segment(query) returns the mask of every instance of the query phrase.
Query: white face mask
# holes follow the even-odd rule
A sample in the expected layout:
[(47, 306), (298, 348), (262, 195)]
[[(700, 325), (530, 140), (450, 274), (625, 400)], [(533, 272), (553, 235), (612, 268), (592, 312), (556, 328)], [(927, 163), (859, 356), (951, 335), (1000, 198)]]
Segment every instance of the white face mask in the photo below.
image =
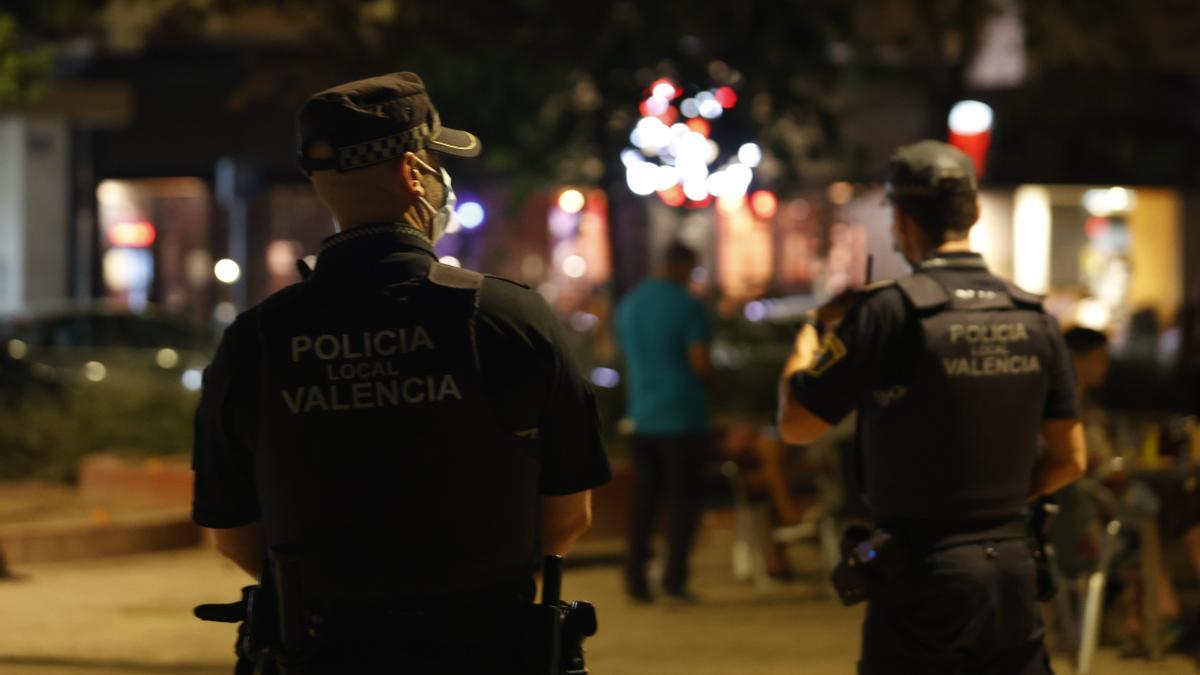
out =
[(439, 208), (435, 208), (423, 195), (418, 197), (419, 201), (433, 214), (430, 226), (430, 241), (436, 244), (445, 234), (455, 213), (457, 199), (452, 187), (452, 180), (447, 171), (443, 168), (439, 172), (418, 157), (414, 156), (417, 162), (432, 174), (439, 175), (443, 184), (445, 199), (443, 205)]

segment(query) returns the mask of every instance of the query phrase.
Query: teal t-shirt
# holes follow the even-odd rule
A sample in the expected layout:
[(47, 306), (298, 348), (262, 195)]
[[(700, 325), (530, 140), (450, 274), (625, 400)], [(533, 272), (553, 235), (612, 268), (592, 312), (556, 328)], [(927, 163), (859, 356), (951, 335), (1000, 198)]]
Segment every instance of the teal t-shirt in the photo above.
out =
[(688, 357), (690, 346), (712, 342), (712, 329), (703, 305), (689, 294), (683, 285), (660, 279), (648, 279), (629, 292), (616, 309), (618, 338), (627, 368), (627, 413), (634, 421), (638, 435), (677, 435), (708, 432), (708, 404), (705, 386), (692, 369)]

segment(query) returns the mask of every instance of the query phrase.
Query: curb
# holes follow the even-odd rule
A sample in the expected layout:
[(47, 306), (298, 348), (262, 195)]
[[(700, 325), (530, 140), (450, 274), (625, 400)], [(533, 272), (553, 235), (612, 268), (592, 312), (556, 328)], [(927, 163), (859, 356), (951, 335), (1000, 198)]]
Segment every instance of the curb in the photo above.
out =
[(175, 510), (124, 516), (109, 521), (79, 519), (0, 526), (0, 561), (7, 559), (8, 565), (28, 563), (85, 559), (197, 546), (202, 543), (201, 531), (191, 520), (190, 511)]

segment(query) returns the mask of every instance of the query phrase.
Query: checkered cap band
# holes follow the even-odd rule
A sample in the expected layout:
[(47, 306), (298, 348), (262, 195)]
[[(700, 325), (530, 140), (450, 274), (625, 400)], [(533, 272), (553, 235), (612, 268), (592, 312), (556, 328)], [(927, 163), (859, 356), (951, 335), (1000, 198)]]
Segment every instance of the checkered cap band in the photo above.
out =
[(338, 170), (343, 172), (384, 162), (402, 156), (405, 152), (418, 150), (426, 146), (424, 142), (432, 133), (429, 123), (423, 123), (417, 126), (400, 133), (341, 148), (338, 152)]

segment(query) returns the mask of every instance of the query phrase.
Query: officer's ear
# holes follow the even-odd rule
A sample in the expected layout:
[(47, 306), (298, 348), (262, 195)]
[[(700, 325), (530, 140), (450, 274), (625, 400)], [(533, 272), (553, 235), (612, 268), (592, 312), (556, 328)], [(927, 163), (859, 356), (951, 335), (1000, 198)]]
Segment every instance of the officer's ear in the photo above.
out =
[(403, 194), (408, 195), (414, 199), (425, 195), (425, 188), (420, 179), (421, 174), (418, 159), (413, 152), (406, 152), (398, 162), (397, 175), (398, 186)]
[(915, 220), (898, 205), (893, 204), (893, 235), (897, 237), (911, 237), (913, 230), (917, 228)]

